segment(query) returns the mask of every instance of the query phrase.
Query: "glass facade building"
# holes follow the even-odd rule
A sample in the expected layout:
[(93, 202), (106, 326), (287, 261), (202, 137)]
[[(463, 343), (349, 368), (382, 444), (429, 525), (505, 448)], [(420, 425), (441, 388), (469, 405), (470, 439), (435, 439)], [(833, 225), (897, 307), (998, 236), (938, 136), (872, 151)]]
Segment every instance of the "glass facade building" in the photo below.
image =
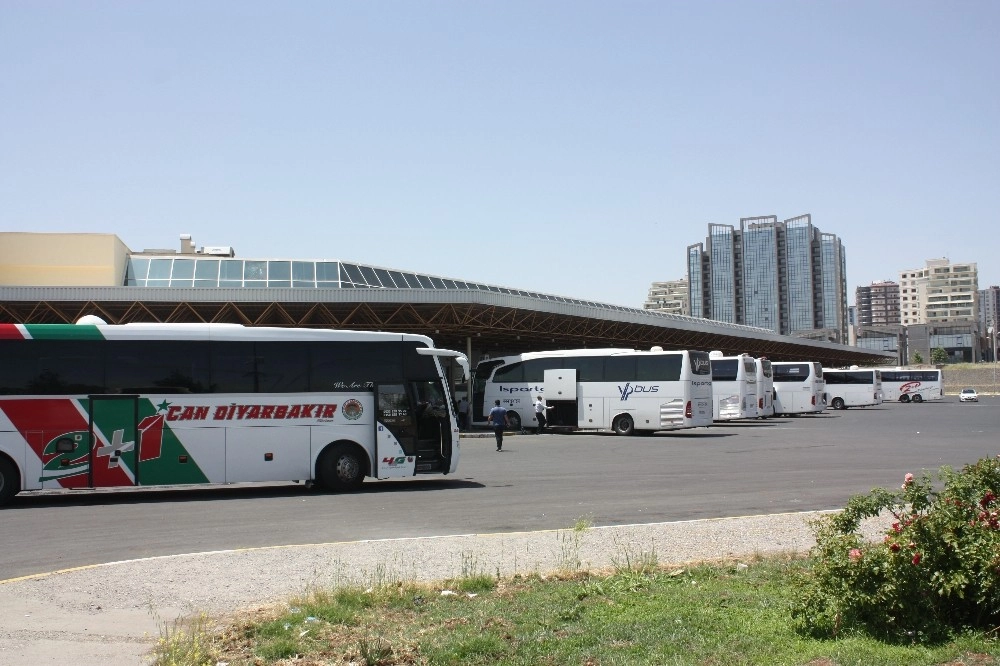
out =
[(705, 300), (705, 276), (703, 268), (703, 257), (704, 251), (702, 243), (698, 243), (687, 248), (687, 263), (689, 292), (688, 296), (689, 308), (688, 314), (693, 317), (704, 318), (706, 313)]
[(780, 333), (780, 315), (778, 261), (778, 240), (777, 219), (773, 216), (758, 218), (744, 218), (741, 222), (742, 250), (744, 316), (748, 325), (769, 329)]
[(708, 242), (710, 285), (711, 320), (737, 323), (736, 300), (735, 267), (736, 262), (735, 251), (734, 227), (728, 225), (710, 224)]
[(814, 303), (813, 260), (813, 244), (815, 232), (809, 215), (794, 218), (785, 222), (786, 232), (786, 241), (785, 264), (787, 268), (787, 285), (789, 320), (789, 333), (812, 330), (816, 327)]
[[(846, 292), (846, 266), (842, 243), (836, 235), (827, 233), (820, 233), (820, 261), (819, 268), (820, 276), (822, 309), (817, 314), (816, 328), (840, 330), (846, 318), (847, 309)], [(841, 333), (846, 339), (846, 328)]]
[(835, 234), (823, 233), (812, 224), (809, 214), (781, 221), (775, 216), (742, 218), (739, 228), (729, 225), (709, 224), (706, 245), (696, 244), (688, 247), (687, 263), (690, 288), (691, 315), (717, 320), (769, 329), (778, 333), (824, 338), (846, 344), (848, 339), (848, 311), (846, 287), (846, 253), (840, 240)]

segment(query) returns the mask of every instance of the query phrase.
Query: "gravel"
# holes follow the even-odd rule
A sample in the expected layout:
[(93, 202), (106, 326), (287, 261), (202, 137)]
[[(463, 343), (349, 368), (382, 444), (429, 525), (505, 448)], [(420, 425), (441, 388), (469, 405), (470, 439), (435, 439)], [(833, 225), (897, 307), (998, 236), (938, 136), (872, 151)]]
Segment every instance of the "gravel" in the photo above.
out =
[[(626, 562), (655, 561), (662, 565), (679, 565), (695, 561), (751, 558), (755, 556), (806, 552), (815, 542), (809, 523), (824, 514), (811, 512), (707, 520), (533, 532), (377, 540), (223, 551), (125, 561), (0, 582), (0, 664), (71, 663), (75, 664), (140, 663), (164, 625), (199, 612), (220, 618), (239, 610), (282, 602), (313, 589), (343, 585), (371, 586), (405, 580), (431, 582), (478, 574), (509, 576), (516, 574), (607, 569)], [(879, 535), (879, 522), (871, 522), (865, 528), (870, 539)]]

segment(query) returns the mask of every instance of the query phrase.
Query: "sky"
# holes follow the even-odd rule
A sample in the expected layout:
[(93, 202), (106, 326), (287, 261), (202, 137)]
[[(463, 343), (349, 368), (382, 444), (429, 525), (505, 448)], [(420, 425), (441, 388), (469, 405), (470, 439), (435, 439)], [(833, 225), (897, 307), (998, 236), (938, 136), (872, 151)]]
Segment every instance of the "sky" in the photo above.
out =
[(231, 246), (241, 258), (338, 259), (640, 308), (652, 282), (684, 277), (686, 246), (704, 241), (709, 223), (738, 224), (741, 217), (811, 215), (814, 226), (840, 237), (846, 249), (848, 301), (856, 289), (939, 257), (978, 263), (980, 288), (1000, 284), (997, 236), (1000, 209), (1000, 1), (952, 1), (526, 1), (117, 1), (1, 0), (0, 22), (0, 231), (114, 233), (131, 249), (178, 248), (181, 233), (200, 246)]

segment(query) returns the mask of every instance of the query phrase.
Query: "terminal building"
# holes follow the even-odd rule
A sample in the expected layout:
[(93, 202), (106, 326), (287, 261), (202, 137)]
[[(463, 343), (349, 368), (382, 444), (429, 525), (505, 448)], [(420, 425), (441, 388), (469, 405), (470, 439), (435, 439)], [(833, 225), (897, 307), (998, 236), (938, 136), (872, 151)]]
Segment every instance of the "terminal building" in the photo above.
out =
[(437, 347), (463, 351), (474, 365), (479, 359), (523, 352), (590, 347), (609, 347), (719, 350), (727, 354), (747, 353), (777, 360), (815, 360), (832, 367), (895, 363), (895, 354), (830, 342), (781, 335), (772, 330), (647, 310), (391, 268), (366, 265), (340, 260), (301, 260), (282, 258), (240, 258), (232, 246), (196, 246), (190, 235), (181, 234), (179, 248), (133, 251), (115, 234), (0, 232), (0, 323), (71, 323), (86, 315), (96, 315), (111, 324), (135, 322), (216, 322), (257, 326), (306, 327), (420, 333), (431, 337)]

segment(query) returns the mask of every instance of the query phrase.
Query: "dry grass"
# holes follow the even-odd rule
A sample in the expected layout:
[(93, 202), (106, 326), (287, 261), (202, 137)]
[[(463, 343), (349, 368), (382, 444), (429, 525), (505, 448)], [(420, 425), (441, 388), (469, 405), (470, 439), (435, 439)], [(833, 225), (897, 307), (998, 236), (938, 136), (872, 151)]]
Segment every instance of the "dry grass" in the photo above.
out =
[(1000, 366), (988, 363), (972, 364), (970, 363), (943, 365), (943, 374), (946, 394), (952, 394), (957, 395), (963, 388), (970, 387), (976, 389), (980, 394), (995, 395), (1000, 388)]

